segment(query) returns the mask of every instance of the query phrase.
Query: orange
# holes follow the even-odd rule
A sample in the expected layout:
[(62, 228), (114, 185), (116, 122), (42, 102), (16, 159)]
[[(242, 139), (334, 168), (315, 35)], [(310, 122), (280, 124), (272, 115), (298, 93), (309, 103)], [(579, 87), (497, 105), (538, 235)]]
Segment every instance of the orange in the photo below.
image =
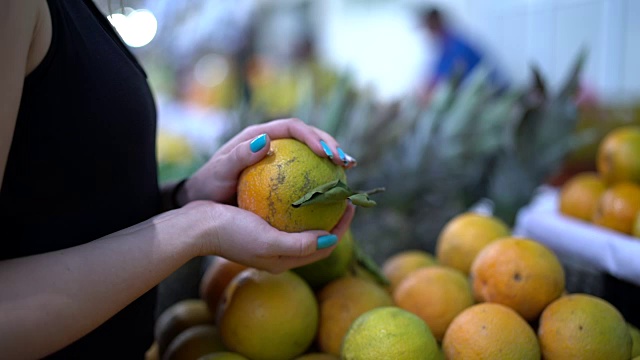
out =
[(212, 324), (208, 325), (198, 325), (190, 327), (179, 334), (173, 339), (162, 356), (162, 360), (188, 360), (197, 359), (209, 353), (225, 350), (217, 330)]
[(636, 237), (640, 238), (640, 213), (639, 211), (634, 222), (634, 225), (632, 235)]
[(194, 152), (192, 146), (189, 142), (189, 139), (185, 136), (163, 130), (159, 130), (156, 138), (157, 158), (159, 164), (189, 164), (194, 158)]
[(584, 172), (574, 176), (562, 186), (560, 193), (560, 202), (559, 209), (562, 214), (585, 221), (590, 222), (601, 194), (606, 190), (606, 185), (598, 174), (590, 172)]
[(413, 249), (415, 250), (407, 250), (397, 253), (390, 257), (383, 263), (382, 272), (386, 276), (390, 283), (389, 288), (392, 292), (397, 286), (407, 275), (413, 271), (423, 267), (434, 265), (436, 262), (435, 258), (428, 252), (421, 250)]
[(455, 217), (447, 223), (439, 235), (436, 246), (436, 255), (440, 264), (455, 268), (468, 275), (471, 264), (479, 252), (488, 244), (496, 239), (511, 235), (510, 230), (506, 224), (497, 218), (470, 212), (466, 212)]
[(426, 360), (437, 359), (439, 349), (436, 341), (427, 325), (417, 316), (407, 311), (394, 306), (375, 308), (363, 314), (356, 319), (345, 337), (341, 355), (343, 360), (387, 360), (391, 359), (414, 360)]
[(230, 352), (214, 352), (216, 353), (211, 353), (203, 356), (197, 359), (198, 360), (250, 360), (245, 357), (239, 354)]
[(328, 257), (310, 264), (300, 267), (291, 270), (302, 277), (312, 288), (317, 289), (323, 287), (331, 281), (346, 275), (348, 272), (354, 260), (354, 242), (352, 233), (349, 229), (343, 236), (337, 246)]
[(463, 273), (456, 269), (440, 266), (432, 266), (417, 270), (409, 274), (399, 285), (393, 293), (393, 298), (396, 305), (417, 315), (425, 321), (438, 341), (441, 341), (447, 328), (453, 319), (463, 310), (474, 304), (474, 300), (469, 281)]
[(339, 356), (343, 338), (354, 321), (362, 314), (372, 309), (393, 304), (392, 298), (386, 290), (374, 282), (359, 277), (347, 276), (331, 282), (318, 293), (318, 298), (320, 309), (320, 317), (317, 338), (317, 343), (321, 351), (332, 355)]
[(329, 354), (323, 353), (309, 353), (296, 358), (295, 360), (339, 360), (339, 358), (340, 357)]
[(226, 287), (237, 274), (247, 268), (247, 266), (231, 261), (221, 257), (216, 257), (212, 265), (208, 267), (200, 282), (200, 296), (207, 304), (210, 310), (215, 313), (220, 299)]
[(534, 331), (531, 327), (520, 315), (510, 308), (496, 303), (481, 303), (468, 308), (458, 315), (450, 325), (443, 339), (442, 346), (446, 359), (453, 360), (461, 359), (465, 360), (486, 359), (517, 360), (540, 359), (540, 348)]
[(305, 352), (315, 337), (318, 324), (318, 304), (310, 287), (297, 275), (290, 271), (276, 275), (250, 268), (238, 274), (226, 288), (218, 310), (216, 322), (225, 345), (231, 350), (251, 359), (258, 360), (281, 359), (292, 358)]
[(595, 296), (584, 294), (572, 294), (560, 298), (549, 305), (542, 314), (539, 321), (538, 334), (543, 356), (546, 360), (563, 359), (593, 359), (622, 360), (631, 358), (632, 340), (627, 324), (622, 316), (616, 308), (606, 301)]
[(184, 299), (174, 304), (163, 310), (156, 320), (154, 330), (154, 335), (157, 343), (159, 356), (162, 357), (166, 349), (176, 336), (185, 330), (193, 326), (200, 325), (213, 324), (215, 320), (213, 313), (211, 312), (204, 301), (200, 299)]
[(632, 340), (632, 357), (640, 356), (640, 330), (633, 325), (627, 322)]
[(308, 205), (296, 208), (291, 205), (309, 192), (319, 186), (335, 180), (340, 180), (346, 184), (346, 176), (343, 168), (334, 164), (331, 160), (318, 156), (303, 143), (293, 139), (277, 139), (271, 141), (271, 153), (259, 162), (245, 169), (239, 178), (237, 199), (239, 207), (253, 212), (260, 216), (277, 229), (289, 232), (296, 232), (315, 229), (329, 231), (335, 226), (346, 208), (346, 201)]
[(617, 128), (609, 132), (600, 143), (597, 154), (596, 165), (598, 171), (606, 182), (611, 184), (622, 181), (627, 181), (640, 182), (640, 148), (640, 126), (631, 125)]
[(471, 273), (474, 295), (477, 300), (483, 302), (493, 302), (505, 305), (515, 310), (528, 321), (534, 321), (547, 305), (564, 293), (565, 279), (564, 269), (555, 254), (542, 244), (527, 238), (510, 237), (501, 239), (489, 245), (482, 250), (473, 263)]
[(640, 185), (629, 182), (620, 182), (613, 185), (602, 194), (599, 200), (595, 211), (592, 218), (593, 223), (617, 231), (627, 234), (632, 234), (634, 229), (634, 225), (640, 209)]

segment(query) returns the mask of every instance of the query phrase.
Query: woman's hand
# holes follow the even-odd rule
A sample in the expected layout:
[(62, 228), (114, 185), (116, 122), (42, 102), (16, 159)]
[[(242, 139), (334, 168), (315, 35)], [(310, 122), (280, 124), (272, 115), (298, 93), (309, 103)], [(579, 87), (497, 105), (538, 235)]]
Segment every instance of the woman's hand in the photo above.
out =
[(183, 205), (194, 200), (209, 200), (222, 203), (233, 203), (236, 192), (238, 178), (244, 169), (256, 163), (266, 156), (269, 150), (270, 140), (282, 138), (294, 138), (306, 144), (318, 156), (330, 158), (334, 163), (349, 168), (356, 164), (355, 160), (343, 151), (335, 139), (324, 131), (308, 125), (298, 119), (283, 119), (247, 127), (218, 150), (207, 163), (192, 176), (178, 193), (176, 197), (178, 204)]
[(331, 232), (317, 230), (294, 233), (289, 233), (277, 230), (261, 218), (251, 212), (233, 206), (209, 202), (195, 202), (186, 206), (184, 210), (194, 209), (202, 214), (204, 210), (208, 216), (203, 217), (203, 221), (210, 221), (214, 224), (208, 227), (213, 231), (204, 235), (201, 240), (201, 247), (200, 256), (209, 255), (217, 255), (242, 264), (274, 273), (278, 273), (314, 262), (327, 257), (333, 250), (338, 241), (349, 228), (355, 212), (355, 206), (349, 202), (341, 219)]

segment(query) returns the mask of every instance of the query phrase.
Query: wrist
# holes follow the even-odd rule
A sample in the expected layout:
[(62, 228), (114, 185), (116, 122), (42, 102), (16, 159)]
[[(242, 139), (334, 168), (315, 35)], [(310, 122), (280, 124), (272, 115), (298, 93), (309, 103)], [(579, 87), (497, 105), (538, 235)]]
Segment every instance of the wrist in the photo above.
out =
[(161, 199), (163, 211), (167, 211), (177, 209), (182, 207), (189, 203), (191, 200), (188, 193), (187, 187), (187, 183), (191, 181), (191, 178), (186, 178), (180, 181), (167, 184), (164, 185), (161, 190)]
[(178, 210), (185, 213), (189, 220), (189, 226), (185, 230), (191, 235), (187, 237), (191, 240), (190, 248), (194, 257), (201, 256), (214, 255), (218, 255), (218, 230), (217, 217), (212, 215), (217, 212), (215, 208), (222, 205), (209, 201), (197, 201), (188, 203), (189, 205)]
[(187, 184), (191, 179), (187, 177), (176, 184), (171, 193), (172, 193), (171, 197), (172, 205), (176, 208), (180, 208), (189, 203), (189, 198), (187, 192)]

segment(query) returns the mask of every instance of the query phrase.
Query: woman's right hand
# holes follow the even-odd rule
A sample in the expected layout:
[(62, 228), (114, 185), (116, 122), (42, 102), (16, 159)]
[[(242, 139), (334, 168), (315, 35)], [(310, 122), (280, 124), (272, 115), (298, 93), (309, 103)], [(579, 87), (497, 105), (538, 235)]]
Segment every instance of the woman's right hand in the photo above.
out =
[(320, 260), (330, 255), (337, 242), (349, 228), (355, 212), (355, 206), (349, 203), (341, 219), (331, 232), (316, 230), (293, 233), (288, 233), (275, 229), (259, 216), (249, 211), (228, 205), (203, 201), (189, 203), (184, 209), (195, 210), (206, 217), (202, 219), (212, 222), (209, 229), (199, 240), (201, 248), (198, 255), (217, 255), (245, 265), (274, 273), (278, 273)]
[(178, 205), (183, 205), (191, 201), (206, 200), (229, 204), (235, 201), (238, 180), (243, 170), (260, 161), (267, 155), (270, 149), (270, 141), (283, 138), (294, 138), (306, 144), (319, 157), (328, 158), (335, 164), (348, 169), (356, 164), (355, 160), (341, 149), (337, 141), (329, 134), (298, 119), (291, 118), (272, 121), (247, 127), (222, 146), (211, 158), (211, 159), (190, 177), (176, 196)]

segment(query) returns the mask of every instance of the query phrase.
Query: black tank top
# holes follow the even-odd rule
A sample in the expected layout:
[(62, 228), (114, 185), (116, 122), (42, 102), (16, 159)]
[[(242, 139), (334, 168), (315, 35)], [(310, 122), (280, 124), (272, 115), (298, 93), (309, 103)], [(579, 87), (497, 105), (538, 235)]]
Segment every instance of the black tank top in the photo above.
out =
[[(28, 256), (83, 244), (145, 220), (159, 213), (161, 207), (155, 155), (156, 115), (154, 101), (143, 70), (115, 33), (105, 17), (90, 0), (48, 0), (53, 29), (51, 46), (42, 63), (26, 77), (14, 133), (0, 193), (0, 259)], [(151, 344), (155, 298), (154, 288), (88, 335), (56, 354), (52, 358), (81, 358), (142, 359), (144, 352)]]

